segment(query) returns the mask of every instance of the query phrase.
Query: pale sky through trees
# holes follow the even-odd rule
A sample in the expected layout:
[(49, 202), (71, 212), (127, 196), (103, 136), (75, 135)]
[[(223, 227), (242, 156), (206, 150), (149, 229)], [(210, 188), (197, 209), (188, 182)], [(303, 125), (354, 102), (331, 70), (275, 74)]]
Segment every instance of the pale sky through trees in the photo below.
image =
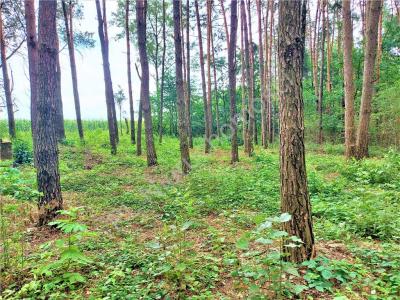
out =
[[(102, 68), (102, 62), (100, 46), (97, 29), (97, 17), (96, 12), (95, 1), (86, 1), (82, 1), (84, 14), (84, 19), (80, 21), (75, 21), (74, 26), (75, 28), (95, 33), (93, 36), (96, 42), (95, 47), (90, 49), (76, 49), (76, 57), (78, 76), (79, 91), (81, 98), (82, 119), (106, 119), (106, 107), (104, 89), (104, 82)], [(109, 21), (110, 49), (110, 61), (114, 93), (118, 90), (119, 84), (123, 89), (127, 97), (126, 58), (126, 48), (124, 39), (117, 41), (114, 37), (122, 30), (110, 24), (112, 19), (112, 12), (116, 11), (117, 7), (117, 1), (111, 0), (107, 0), (107, 17)], [(26, 56), (15, 55), (8, 62), (13, 74), (14, 83), (13, 98), (15, 98), (19, 110), (15, 113), (16, 119), (30, 119), (30, 92), (28, 66), (28, 61)], [(60, 55), (62, 74), (62, 90), (64, 114), (65, 119), (76, 119), (68, 53), (68, 49), (61, 41), (60, 48), (65, 47)], [(134, 104), (136, 113), (140, 91), (140, 83), (134, 65), (138, 58), (136, 49), (132, 45), (132, 77)], [(123, 106), (127, 117), (129, 110), (129, 105), (127, 100)], [(0, 111), (0, 119), (7, 119), (6, 110)], [(26, 53), (26, 44), (18, 51), (21, 53)], [(154, 85), (151, 83), (151, 91)]]

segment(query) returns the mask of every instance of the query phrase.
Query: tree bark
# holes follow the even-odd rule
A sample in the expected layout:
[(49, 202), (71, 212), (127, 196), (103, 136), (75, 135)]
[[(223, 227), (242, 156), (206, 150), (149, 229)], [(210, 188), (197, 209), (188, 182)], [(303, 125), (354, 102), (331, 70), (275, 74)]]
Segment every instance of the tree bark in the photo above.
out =
[(227, 47), (227, 51), (230, 51), (228, 50), (229, 48), (230, 38), (228, 28), (227, 20), (225, 12), (224, 4), (224, 0), (220, 0), (221, 9), (223, 16), (224, 26), (226, 37)]
[(228, 50), (228, 57), (229, 79), (230, 108), (231, 137), (231, 164), (239, 161), (238, 147), (237, 134), (237, 124), (236, 101), (236, 70), (237, 66), (236, 59), (236, 51), (237, 29), (238, 24), (237, 9), (238, 4), (236, 0), (231, 0), (231, 4), (230, 29), (230, 38)]
[(213, 130), (212, 113), (212, 93), (211, 70), (211, 48), (212, 16), (212, 0), (207, 0), (207, 119), (209, 131), (208, 135), (211, 143), (211, 138)]
[(326, 26), (325, 9), (327, 5), (327, 4), (326, 0), (322, 0), (322, 9), (321, 7), (322, 13), (322, 21), (321, 44), (321, 52), (320, 75), (319, 83), (318, 100), (318, 116), (319, 114), (318, 123), (318, 133), (317, 142), (320, 144), (324, 143), (323, 142), (323, 103), (324, 81), (324, 74), (325, 68), (324, 70), (325, 62), (325, 40)]
[(368, 156), (368, 143), (369, 145), (368, 136), (369, 124), (371, 112), (371, 107), (374, 85), (374, 72), (378, 40), (378, 28), (379, 22), (377, 22), (381, 13), (382, 7), (382, 1), (372, 1), (367, 5), (368, 9), (366, 15), (366, 37), (364, 63), (362, 93), (360, 111), (359, 125), (357, 133), (356, 152), (356, 158), (361, 159)]
[(166, 45), (166, 13), (165, 0), (163, 0), (162, 3), (163, 8), (162, 18), (163, 18), (162, 22), (163, 22), (162, 28), (163, 44), (162, 57), (161, 84), (160, 99), (159, 118), (159, 141), (160, 145), (162, 143), (163, 131), (163, 111), (164, 93), (165, 71), (165, 67)]
[(191, 67), (190, 59), (191, 61), (190, 50), (190, 2), (191, 1), (187, 0), (186, 5), (186, 58), (187, 62), (186, 64), (187, 68), (186, 77), (187, 92), (186, 107), (187, 112), (186, 114), (188, 130), (189, 148), (193, 148), (192, 126), (191, 123), (191, 73), (190, 75), (191, 71), (190, 65)]
[(33, 145), (33, 149), (35, 150), (36, 138), (36, 127), (35, 129), (37, 111), (38, 85), (38, 47), (36, 27), (36, 21), (34, 0), (25, 0), (24, 2), (27, 39), (28, 58), (29, 66), (30, 92), (31, 102), (30, 100), (31, 110), (30, 109), (31, 117), (31, 125)]
[(345, 103), (345, 154), (347, 158), (354, 156), (355, 152), (355, 131), (354, 118), (355, 114), (354, 109), (354, 87), (353, 64), (352, 58), (353, 44), (353, 32), (351, 10), (351, 0), (342, 0), (343, 36), (343, 52), (344, 74)]
[(248, 124), (248, 128), (246, 132), (246, 147), (245, 151), (250, 157), (253, 153), (254, 124), (253, 89), (253, 74), (251, 58), (252, 51), (250, 49), (252, 46), (249, 40), (249, 35), (247, 21), (246, 10), (244, 0), (241, 0), (241, 15), (243, 20), (244, 32), (245, 55), (246, 67), (246, 73), (248, 96), (248, 113), (249, 117)]
[(8, 118), (8, 126), (9, 134), (11, 138), (15, 138), (16, 136), (15, 122), (14, 115), (13, 102), (12, 98), (10, 81), (8, 71), (8, 67), (6, 53), (6, 47), (4, 33), (2, 12), (4, 3), (0, 3), (0, 49), (2, 65), (3, 81), (3, 86), (5, 94), (6, 103)]
[[(116, 126), (116, 121), (114, 95), (113, 91), (109, 60), (109, 51), (106, 38), (106, 33), (102, 14), (99, 0), (96, 0), (96, 6), (98, 21), (98, 30), (100, 41), (103, 63), (103, 68), (105, 87), (105, 93), (107, 109), (108, 126), (109, 132), (109, 137), (111, 148), (111, 154), (115, 155), (117, 152), (117, 137), (118, 129)], [(112, 108), (114, 105), (114, 109)]]
[(289, 213), (291, 217), (290, 221), (283, 223), (283, 228), (290, 236), (294, 235), (300, 238), (303, 242), (299, 247), (286, 247), (288, 242), (283, 243), (283, 250), (287, 255), (285, 259), (297, 263), (310, 259), (315, 256), (315, 250), (310, 201), (308, 193), (305, 160), (304, 135), (304, 109), (302, 85), (302, 68), (304, 45), (302, 40), (301, 7), (301, 1), (279, 1), (279, 74), (280, 96), (280, 165), (281, 187), (281, 211)]
[(211, 149), (211, 130), (210, 126), (211, 120), (211, 116), (209, 116), (208, 102), (207, 98), (206, 83), (204, 65), (203, 43), (202, 38), (200, 19), (199, 8), (198, 0), (195, 0), (195, 5), (196, 15), (198, 34), (199, 49), (200, 61), (200, 65), (202, 85), (202, 90), (204, 106), (204, 111), (205, 133), (205, 153), (210, 153)]
[(142, 134), (142, 124), (143, 122), (142, 115), (143, 110), (142, 109), (142, 95), (140, 95), (139, 105), (138, 114), (138, 122), (137, 133), (137, 137), (136, 152), (137, 156), (141, 156), (142, 154), (142, 148), (141, 144)]
[(189, 151), (188, 135), (188, 131), (186, 127), (186, 123), (185, 116), (186, 115), (185, 108), (184, 89), (183, 85), (182, 62), (182, 52), (181, 29), (181, 13), (178, 1), (173, 1), (174, 32), (175, 56), (176, 77), (177, 99), (178, 121), (179, 134), (180, 142), (180, 147), (182, 170), (183, 174), (189, 174), (191, 167)]
[[(244, 43), (244, 21), (241, 9), (240, 9), (241, 39), (240, 51), (241, 59), (241, 85), (242, 119), (242, 136), (245, 152), (247, 148), (247, 138), (248, 125), (247, 127), (248, 121), (248, 112), (246, 96), (246, 75), (245, 71), (247, 67), (246, 66), (245, 53), (244, 55), (245, 50)], [(240, 6), (241, 8), (241, 4), (240, 2)]]
[(57, 91), (56, 112), (55, 120), (56, 128), (56, 132), (58, 141), (62, 141), (66, 138), (65, 133), (64, 121), (63, 110), (62, 96), (61, 79), (61, 68), (59, 54), (60, 51), (59, 46), (59, 40), (57, 37), (57, 66), (56, 77)]
[(131, 144), (135, 144), (136, 143), (135, 132), (134, 109), (133, 95), (132, 86), (131, 60), (130, 35), (129, 22), (129, 18), (130, 0), (126, 0), (125, 5), (125, 30), (126, 38), (127, 60), (127, 66), (128, 88), (129, 105), (130, 119), (130, 136)]
[(57, 94), (57, 79), (56, 75), (57, 71), (58, 41), (56, 23), (57, 4), (56, 1), (40, 1), (39, 6), (38, 67), (38, 85), (37, 114), (35, 127), (36, 129), (36, 143), (35, 148), (38, 190), (41, 194), (38, 201), (39, 215), (38, 225), (45, 225), (52, 219), (62, 207), (62, 197), (60, 183), (60, 177), (58, 165), (58, 158), (57, 139), (54, 119), (55, 121)]
[(267, 83), (267, 92), (268, 112), (268, 116), (267, 120), (268, 124), (268, 133), (269, 143), (272, 144), (273, 140), (274, 131), (273, 126), (273, 108), (271, 88), (272, 84), (272, 51), (273, 39), (274, 17), (274, 0), (270, 0), (270, 12), (269, 35), (269, 40), (268, 63), (268, 68), (267, 72), (268, 72), (267, 80), (266, 85)]
[(145, 125), (145, 130), (147, 153), (147, 165), (152, 166), (157, 165), (157, 157), (153, 138), (153, 134), (151, 110), (149, 90), (149, 67), (147, 54), (146, 41), (146, 26), (147, 4), (147, 0), (137, 0), (136, 5), (136, 13), (138, 44), (141, 67), (141, 92), (142, 108), (144, 117)]
[(76, 64), (75, 57), (74, 42), (72, 22), (72, 5), (70, 1), (69, 5), (69, 9), (67, 12), (67, 5), (65, 1), (66, 0), (62, 0), (62, 6), (64, 18), (65, 28), (66, 35), (69, 53), (71, 73), (73, 87), (73, 91), (75, 108), (77, 123), (78, 131), (80, 139), (83, 140), (84, 138), (83, 128), (81, 116), (80, 104), (80, 100), (78, 88), (78, 84)]
[(217, 135), (220, 139), (221, 136), (220, 119), (219, 105), (218, 94), (218, 86), (216, 68), (215, 57), (214, 40), (212, 26), (211, 24), (211, 55), (213, 71), (214, 85), (214, 89), (215, 105), (216, 109), (215, 110), (216, 119)]
[[(261, 143), (264, 148), (268, 147), (267, 121), (267, 110), (268, 104), (266, 100), (265, 85), (264, 57), (263, 44), (262, 17), (261, 4), (261, 0), (256, 0), (257, 12), (258, 29), (259, 51), (259, 67), (260, 85), (261, 107), (261, 137), (262, 135)], [(267, 8), (267, 19), (268, 17), (268, 13), (269, 9)], [(267, 35), (267, 32), (264, 33)], [(267, 47), (267, 45), (264, 46)]]

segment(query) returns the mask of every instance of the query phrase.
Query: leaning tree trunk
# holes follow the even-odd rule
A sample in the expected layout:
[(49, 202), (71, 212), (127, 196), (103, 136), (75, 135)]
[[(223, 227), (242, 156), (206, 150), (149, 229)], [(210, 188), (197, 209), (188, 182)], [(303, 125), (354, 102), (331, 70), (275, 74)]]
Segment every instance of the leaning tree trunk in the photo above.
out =
[(136, 141), (135, 136), (135, 132), (134, 109), (133, 97), (132, 84), (131, 61), (130, 39), (129, 18), (129, 16), (130, 0), (126, 0), (125, 5), (125, 31), (126, 37), (127, 59), (127, 66), (128, 88), (129, 101), (130, 123), (130, 136), (131, 144), (133, 144), (134, 145)]
[(154, 145), (153, 132), (151, 110), (150, 102), (149, 85), (149, 68), (146, 45), (146, 26), (147, 4), (147, 0), (137, 0), (136, 5), (136, 15), (138, 43), (139, 52), (141, 67), (142, 74), (141, 75), (141, 94), (142, 108), (144, 117), (145, 125), (145, 132), (147, 152), (147, 165), (152, 166), (157, 165), (157, 157), (155, 147)]
[(188, 136), (188, 131), (186, 127), (186, 122), (185, 118), (186, 114), (185, 109), (184, 88), (183, 85), (182, 62), (182, 53), (181, 28), (181, 13), (178, 1), (173, 1), (174, 32), (175, 56), (176, 77), (177, 99), (178, 123), (179, 134), (180, 142), (180, 146), (182, 169), (183, 173), (185, 174), (189, 173), (191, 168), (189, 151)]
[(280, 96), (280, 164), (281, 188), (281, 211), (291, 214), (291, 220), (282, 224), (284, 229), (290, 236), (298, 236), (304, 242), (297, 247), (287, 247), (288, 241), (284, 243), (283, 250), (287, 255), (285, 259), (296, 263), (311, 259), (315, 254), (313, 229), (312, 225), (311, 208), (307, 185), (304, 142), (304, 110), (302, 80), (302, 67), (304, 46), (301, 29), (301, 1), (279, 1), (279, 24), (278, 28), (279, 42), (279, 74)]
[(205, 135), (205, 153), (210, 153), (211, 149), (211, 127), (210, 129), (211, 116), (209, 116), (209, 113), (207, 97), (206, 84), (204, 65), (203, 43), (202, 38), (200, 19), (199, 8), (198, 0), (195, 0), (196, 20), (197, 21), (198, 37), (199, 48), (201, 77), (202, 85), (202, 89), (204, 108)]
[(345, 154), (347, 158), (354, 156), (355, 144), (355, 135), (354, 118), (355, 114), (354, 109), (354, 83), (352, 54), (353, 48), (353, 34), (351, 10), (351, 0), (342, 0), (343, 36), (343, 52), (344, 74), (345, 103)]
[(69, 53), (71, 73), (73, 87), (73, 91), (75, 108), (77, 123), (78, 131), (80, 139), (83, 140), (84, 138), (80, 106), (80, 100), (78, 88), (77, 71), (76, 66), (74, 44), (73, 32), (72, 21), (72, 7), (70, 2), (69, 6), (69, 10), (67, 12), (67, 6), (65, 0), (62, 0), (62, 6), (64, 18), (66, 35)]
[(12, 98), (10, 81), (8, 73), (8, 68), (6, 54), (6, 48), (4, 35), (3, 20), (2, 12), (4, 3), (2, 3), (0, 7), (0, 47), (2, 66), (3, 80), (3, 84), (5, 95), (6, 103), (8, 118), (8, 124), (9, 134), (11, 138), (15, 138), (16, 136), (15, 124), (13, 104)]
[(96, 0), (96, 5), (98, 21), (98, 29), (100, 41), (103, 63), (103, 68), (105, 87), (105, 92), (107, 111), (108, 124), (110, 145), (111, 145), (111, 152), (114, 156), (117, 151), (117, 137), (118, 129), (115, 122), (116, 116), (112, 107), (114, 105), (115, 108), (113, 90), (111, 76), (109, 60), (109, 53), (106, 39), (105, 38), (104, 22), (103, 19), (99, 0)]
[(56, 112), (55, 110), (57, 98), (57, 61), (58, 49), (57, 45), (58, 41), (56, 23), (57, 5), (56, 1), (39, 1), (39, 30), (38, 43), (39, 47), (38, 58), (38, 87), (37, 110), (36, 122), (35, 126), (36, 130), (36, 143), (35, 148), (38, 189), (40, 193), (38, 204), (39, 210), (39, 216), (38, 225), (46, 225), (57, 213), (62, 207), (62, 197), (60, 183), (60, 177), (58, 165), (58, 159), (57, 138), (54, 120)]
[(368, 134), (371, 111), (371, 107), (374, 85), (374, 71), (378, 40), (378, 32), (379, 18), (382, 8), (382, 1), (372, 1), (367, 5), (368, 9), (366, 19), (366, 38), (364, 62), (363, 81), (359, 123), (357, 135), (356, 150), (356, 158), (361, 159), (368, 156)]
[(31, 125), (33, 145), (33, 149), (35, 149), (36, 140), (36, 130), (35, 128), (37, 111), (38, 83), (38, 48), (36, 26), (36, 20), (35, 11), (34, 0), (25, 0), (24, 4), (25, 12), (25, 17), (27, 40), (28, 57), (29, 67), (30, 95), (31, 99), (30, 103), (31, 107)]
[(238, 147), (237, 134), (237, 124), (236, 101), (236, 65), (237, 67), (236, 58), (236, 51), (237, 29), (238, 25), (237, 8), (237, 0), (231, 0), (231, 20), (230, 25), (231, 29), (230, 36), (228, 51), (228, 57), (229, 79), (230, 107), (230, 112), (231, 132), (232, 136), (231, 145), (231, 162), (234, 163), (239, 161)]

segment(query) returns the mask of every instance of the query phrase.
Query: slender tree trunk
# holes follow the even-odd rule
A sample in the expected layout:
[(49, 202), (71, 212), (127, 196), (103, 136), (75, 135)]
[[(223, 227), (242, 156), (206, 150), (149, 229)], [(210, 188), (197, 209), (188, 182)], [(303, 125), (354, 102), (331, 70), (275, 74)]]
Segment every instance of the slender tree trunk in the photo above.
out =
[(67, 5), (65, 1), (66, 0), (62, 0), (62, 6), (64, 18), (65, 28), (66, 35), (69, 53), (71, 73), (73, 87), (73, 91), (77, 124), (79, 136), (82, 141), (84, 138), (83, 128), (82, 124), (80, 106), (80, 101), (78, 87), (77, 73), (75, 57), (74, 43), (72, 21), (72, 5), (73, 4), (69, 3), (69, 10), (67, 10)]
[[(250, 7), (251, 3), (250, 0), (247, 0), (247, 10), (248, 28), (249, 56), (250, 54), (249, 61), (249, 65), (250, 77), (248, 77), (249, 81), (248, 83), (249, 85), (249, 129), (248, 134), (249, 134), (248, 138), (253, 140), (255, 144), (258, 144), (258, 140), (256, 122), (255, 106), (254, 91), (254, 54), (253, 47), (252, 26), (251, 11)], [(252, 143), (249, 143), (250, 146), (248, 154), (252, 155), (254, 149)]]
[[(103, 23), (104, 35), (105, 46), (107, 49), (107, 53), (109, 53), (109, 45), (108, 28), (107, 17), (106, 0), (102, 0), (102, 5), (103, 11), (102, 15), (103, 19)], [(111, 99), (111, 107), (113, 120), (114, 124), (114, 128), (115, 132), (116, 142), (119, 143), (119, 138), (117, 117), (115, 101), (114, 98), (114, 94)], [(110, 83), (111, 81), (111, 74), (110, 76)]]
[(58, 158), (57, 139), (54, 120), (56, 112), (57, 90), (57, 71), (58, 41), (56, 23), (57, 5), (56, 1), (40, 1), (39, 6), (38, 67), (38, 84), (37, 115), (35, 119), (36, 137), (35, 152), (36, 158), (37, 180), (38, 189), (41, 194), (38, 201), (39, 215), (38, 223), (40, 226), (48, 223), (57, 213), (62, 207), (62, 197), (60, 183), (60, 177), (58, 165)]
[(241, 46), (240, 50), (241, 56), (241, 88), (242, 110), (242, 136), (245, 152), (248, 147), (247, 144), (247, 138), (248, 125), (247, 127), (248, 121), (248, 111), (246, 97), (246, 75), (245, 71), (247, 67), (246, 66), (245, 53), (244, 55), (245, 50), (244, 45), (244, 19), (242, 14), (242, 10), (240, 8), (241, 26)]
[(331, 71), (332, 51), (331, 36), (330, 29), (329, 10), (329, 6), (327, 3), (326, 8), (326, 20), (325, 29), (326, 33), (327, 53), (326, 74), (326, 90), (329, 94), (331, 91), (332, 86), (331, 77)]
[(190, 2), (191, 1), (187, 0), (186, 5), (186, 54), (187, 64), (186, 62), (187, 68), (186, 76), (187, 94), (186, 104), (187, 114), (186, 112), (188, 130), (189, 148), (193, 148), (192, 126), (191, 123), (191, 73), (191, 67), (190, 59), (191, 61), (190, 50)]
[[(262, 135), (261, 143), (264, 148), (268, 148), (267, 122), (267, 110), (268, 104), (266, 99), (265, 84), (265, 80), (264, 82), (265, 77), (264, 64), (263, 42), (262, 19), (261, 0), (256, 0), (257, 10), (258, 31), (259, 47), (259, 67), (260, 85), (261, 107), (261, 137)], [(267, 19), (268, 17), (268, 13), (269, 9), (267, 8)], [(267, 32), (264, 33), (267, 35)], [(264, 46), (267, 47), (267, 45)]]
[(237, 8), (238, 5), (237, 0), (231, 0), (231, 7), (230, 30), (230, 38), (228, 50), (228, 57), (229, 79), (230, 106), (230, 116), (232, 140), (231, 141), (231, 162), (234, 163), (239, 161), (238, 147), (237, 134), (237, 124), (236, 101), (236, 70), (237, 66), (236, 59), (236, 51), (237, 29), (238, 25)]
[(152, 166), (157, 165), (157, 158), (154, 144), (153, 135), (152, 121), (150, 100), (149, 89), (149, 67), (147, 55), (146, 42), (146, 26), (147, 4), (147, 0), (137, 0), (136, 5), (136, 14), (138, 42), (139, 53), (142, 73), (141, 76), (141, 92), (142, 108), (144, 116), (145, 126), (145, 130), (147, 153), (147, 162), (148, 166)]
[(207, 115), (207, 119), (209, 131), (209, 138), (211, 139), (212, 134), (213, 130), (212, 113), (212, 93), (211, 70), (211, 35), (212, 29), (211, 31), (212, 25), (212, 0), (207, 0)]
[(273, 111), (272, 94), (271, 90), (272, 82), (272, 52), (273, 38), (274, 16), (274, 0), (270, 0), (270, 6), (269, 39), (268, 64), (267, 91), (268, 113), (268, 119), (267, 117), (268, 127), (268, 133), (269, 143), (272, 144), (273, 140), (273, 136), (274, 132), (273, 127)]
[(366, 18), (366, 37), (364, 62), (363, 81), (359, 125), (357, 133), (356, 152), (356, 158), (361, 159), (368, 156), (368, 145), (369, 141), (368, 134), (371, 111), (371, 107), (374, 85), (374, 71), (378, 40), (378, 28), (379, 22), (377, 22), (381, 13), (382, 7), (382, 1), (371, 1), (369, 3)]
[(176, 75), (177, 99), (178, 121), (178, 125), (180, 142), (180, 146), (182, 169), (183, 173), (185, 174), (189, 173), (191, 168), (189, 150), (188, 135), (188, 131), (186, 127), (186, 123), (185, 116), (186, 115), (185, 108), (184, 89), (183, 84), (182, 63), (182, 52), (181, 29), (181, 12), (178, 1), (173, 1), (174, 30), (175, 57)]
[(162, 53), (162, 57), (161, 84), (160, 99), (159, 118), (159, 141), (160, 145), (162, 143), (163, 131), (163, 111), (164, 93), (165, 71), (165, 67), (166, 45), (166, 13), (165, 0), (163, 0), (162, 3), (162, 10), (163, 8), (162, 19), (163, 17), (162, 24), (163, 48)]
[(136, 144), (135, 131), (134, 108), (133, 96), (132, 85), (131, 60), (130, 39), (129, 19), (130, 7), (130, 0), (126, 0), (125, 5), (125, 30), (126, 38), (127, 60), (127, 66), (128, 88), (129, 105), (130, 119), (130, 136), (131, 144)]
[(58, 140), (59, 141), (65, 139), (65, 129), (64, 124), (63, 107), (62, 98), (61, 77), (61, 68), (59, 54), (60, 50), (59, 49), (59, 40), (57, 37), (57, 70), (56, 75), (57, 91), (56, 112), (55, 120), (56, 128), (56, 132)]
[(251, 53), (250, 49), (251, 45), (249, 41), (249, 36), (247, 22), (246, 10), (244, 0), (241, 0), (240, 4), (241, 8), (241, 14), (243, 22), (244, 36), (245, 51), (246, 73), (247, 84), (248, 96), (248, 105), (249, 113), (248, 128), (246, 134), (246, 143), (247, 147), (245, 151), (250, 157), (253, 153), (253, 149), (254, 119), (254, 115), (252, 82), (253, 78), (252, 73), (253, 75), (251, 64)]
[[(376, 71), (375, 79), (376, 77), (376, 82), (379, 82), (380, 78), (380, 67), (382, 59), (382, 44), (383, 40), (382, 35), (383, 16), (383, 12), (382, 10), (379, 17), (378, 34), (378, 45), (377, 50), (376, 67)], [(379, 0), (379, 1), (383, 1), (384, 0)], [(382, 6), (383, 6), (383, 2), (382, 2)]]
[(200, 61), (200, 65), (202, 85), (202, 89), (204, 106), (204, 111), (205, 133), (205, 153), (210, 153), (211, 149), (211, 127), (210, 129), (211, 116), (209, 116), (208, 102), (207, 98), (206, 83), (204, 65), (203, 43), (202, 38), (200, 19), (199, 8), (198, 0), (195, 0), (195, 5), (196, 15), (198, 34), (199, 49)]
[(315, 19), (313, 37), (313, 45), (312, 49), (313, 55), (312, 54), (313, 62), (313, 83), (315, 96), (317, 100), (316, 99), (317, 112), (318, 110), (318, 97), (319, 93), (318, 90), (318, 55), (319, 51), (318, 50), (318, 39), (319, 41), (318, 35), (319, 24), (321, 13), (321, 2), (324, 0), (317, 0), (317, 6)]
[(215, 109), (216, 119), (217, 135), (220, 139), (221, 136), (220, 119), (219, 105), (218, 92), (218, 86), (216, 69), (215, 56), (214, 42), (212, 27), (211, 25), (211, 56), (213, 69), (214, 87), (214, 91), (216, 110)]
[(140, 95), (139, 105), (138, 114), (138, 122), (137, 133), (137, 137), (136, 152), (137, 156), (141, 156), (142, 154), (142, 148), (141, 144), (142, 134), (142, 123), (143, 125), (142, 114), (143, 110), (142, 109), (142, 95)]
[(99, 0), (96, 0), (96, 6), (98, 21), (98, 29), (100, 41), (103, 63), (103, 68), (105, 87), (105, 93), (107, 108), (108, 125), (109, 133), (109, 137), (111, 148), (111, 153), (115, 155), (117, 151), (117, 137), (116, 133), (118, 133), (115, 120), (116, 116), (112, 107), (113, 105), (115, 109), (114, 99), (109, 60), (109, 52), (106, 37), (106, 33), (103, 19)]
[(38, 83), (38, 48), (36, 26), (36, 21), (34, 0), (24, 0), (25, 14), (25, 18), (27, 38), (28, 59), (29, 65), (30, 92), (31, 101), (30, 106), (31, 104), (31, 125), (33, 145), (33, 149), (35, 150), (36, 138), (36, 127), (35, 129), (37, 111)]
[(230, 51), (228, 50), (229, 48), (230, 38), (229, 34), (227, 20), (224, 5), (224, 0), (220, 0), (221, 9), (223, 16), (224, 26), (226, 37), (227, 47), (227, 51)]
[(354, 109), (354, 87), (353, 64), (352, 58), (353, 44), (353, 32), (351, 10), (351, 0), (343, 0), (342, 3), (343, 25), (343, 52), (344, 74), (345, 103), (345, 154), (347, 158), (354, 156), (355, 144)]
[(286, 242), (283, 246), (283, 250), (287, 255), (285, 259), (297, 263), (310, 259), (315, 256), (315, 251), (310, 200), (307, 185), (304, 142), (304, 109), (302, 85), (302, 68), (304, 45), (302, 41), (301, 6), (301, 1), (279, 1), (279, 71), (280, 97), (280, 165), (281, 187), (281, 211), (291, 214), (291, 220), (282, 224), (284, 229), (290, 236), (297, 236), (304, 242), (297, 247), (286, 247)]
[(0, 8), (0, 47), (2, 67), (3, 79), (3, 86), (5, 94), (6, 103), (8, 118), (8, 124), (9, 134), (11, 138), (15, 138), (16, 136), (15, 124), (13, 104), (10, 81), (8, 71), (8, 67), (6, 53), (6, 47), (4, 35), (3, 20), (2, 12), (4, 3), (1, 3)]
[(323, 103), (324, 81), (324, 74), (325, 68), (324, 70), (325, 62), (325, 38), (326, 28), (325, 9), (327, 5), (327, 4), (326, 0), (321, 0), (323, 1), (321, 10), (322, 10), (322, 21), (321, 44), (321, 52), (320, 75), (319, 85), (318, 100), (318, 113), (319, 117), (318, 122), (318, 135), (317, 142), (320, 144), (324, 143), (323, 142)]

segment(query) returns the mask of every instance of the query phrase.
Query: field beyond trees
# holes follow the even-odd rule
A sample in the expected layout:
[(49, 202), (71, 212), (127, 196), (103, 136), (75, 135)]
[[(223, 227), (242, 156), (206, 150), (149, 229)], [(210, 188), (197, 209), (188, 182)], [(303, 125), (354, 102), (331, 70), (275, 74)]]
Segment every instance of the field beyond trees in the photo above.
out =
[(117, 155), (111, 156), (105, 122), (85, 122), (85, 143), (81, 142), (74, 127), (66, 125), (67, 137), (60, 145), (60, 169), (65, 211), (52, 223), (54, 227), (33, 227), (37, 212), (36, 176), (32, 161), (30, 131), (22, 131), (23, 123), (18, 121), (19, 137), (14, 143), (14, 154), (23, 164), (10, 167), (11, 161), (1, 162), (0, 175), (1, 208), (0, 212), (1, 296), (6, 299), (280, 299), (299, 297), (303, 299), (398, 299), (400, 295), (400, 153), (372, 146), (370, 159), (345, 161), (342, 145), (322, 145), (306, 144), (308, 181), (312, 206), (317, 258), (298, 265), (280, 260), (282, 239), (291, 239), (278, 226), (291, 217), (280, 213), (279, 148), (275, 144), (266, 150), (256, 146), (254, 156), (249, 158), (239, 150), (240, 162), (232, 165), (230, 161), (230, 142), (223, 139), (213, 140), (211, 154), (203, 154), (204, 140), (199, 138), (194, 139), (194, 148), (191, 152), (192, 170), (188, 176), (182, 176), (178, 138), (165, 137), (163, 144), (157, 146), (159, 166), (147, 167), (145, 156), (137, 156), (127, 134), (121, 136)]

